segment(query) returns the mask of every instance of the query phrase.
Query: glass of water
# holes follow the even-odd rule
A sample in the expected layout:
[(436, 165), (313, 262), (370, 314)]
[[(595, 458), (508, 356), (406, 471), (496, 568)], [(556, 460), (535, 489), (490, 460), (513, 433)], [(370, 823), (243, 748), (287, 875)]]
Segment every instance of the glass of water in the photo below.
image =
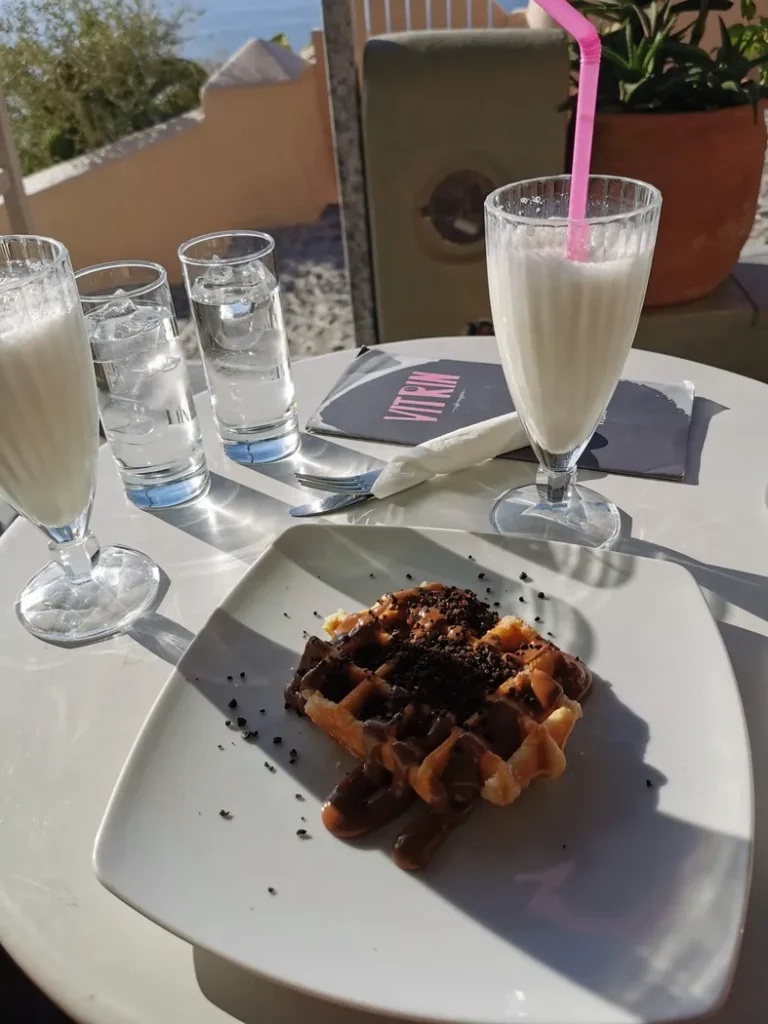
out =
[(296, 405), (280, 299), (273, 238), (263, 232), (245, 230), (210, 234), (187, 241), (178, 249), (202, 354), (214, 415), (226, 456), (239, 463), (261, 463), (274, 461), (294, 453), (299, 445)]
[(210, 484), (200, 430), (178, 332), (166, 271), (158, 264), (137, 261), (94, 265), (75, 274), (89, 337), (95, 369), (102, 423), (129, 499), (140, 508), (165, 508), (191, 502), (206, 493)]

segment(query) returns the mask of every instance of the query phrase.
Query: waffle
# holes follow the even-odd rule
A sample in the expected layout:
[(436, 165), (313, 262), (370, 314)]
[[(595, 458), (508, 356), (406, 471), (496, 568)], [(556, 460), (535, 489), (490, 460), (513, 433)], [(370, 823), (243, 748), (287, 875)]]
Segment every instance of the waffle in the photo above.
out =
[(429, 583), (385, 595), (365, 612), (331, 614), (324, 623), (331, 641), (310, 637), (293, 680), (286, 689), (286, 702), (362, 762), (333, 791), (323, 809), (323, 824), (338, 837), (353, 838), (369, 832), (401, 814), (416, 799), (426, 805), (397, 837), (392, 856), (400, 867), (414, 871), (425, 865), (451, 830), (466, 819), (481, 798), (499, 806), (513, 803), (536, 776), (558, 777), (565, 768), (564, 746), (581, 713), (580, 703), (591, 686), (591, 672), (577, 659), (561, 651), (520, 618), (500, 618), (470, 592), (438, 583)]

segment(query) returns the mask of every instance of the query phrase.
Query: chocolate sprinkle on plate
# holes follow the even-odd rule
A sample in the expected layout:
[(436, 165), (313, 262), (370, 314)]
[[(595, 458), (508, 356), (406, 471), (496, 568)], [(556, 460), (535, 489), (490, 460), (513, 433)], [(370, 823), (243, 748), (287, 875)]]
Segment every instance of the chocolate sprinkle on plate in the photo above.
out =
[(243, 740), (249, 741), (258, 737), (258, 730), (247, 730), (241, 733)]
[(412, 574), (408, 573), (406, 575), (406, 579), (410, 580), (414, 579), (413, 578)]
[(535, 616), (534, 622), (540, 622), (542, 621), (540, 616)]
[(306, 835), (307, 831), (306, 829), (301, 828), (297, 830), (296, 834), (300, 836)]
[(469, 553), (468, 558), (469, 560), (474, 561), (475, 561), (475, 557), (470, 554)]
[(219, 816), (226, 820), (231, 820), (232, 816), (231, 812), (222, 808), (219, 812)]
[(243, 671), (242, 670), (239, 674), (241, 679), (245, 679), (246, 675), (247, 674)]
[(226, 727), (231, 727), (231, 720), (225, 720), (225, 723), (224, 723)]
[(538, 591), (538, 598), (543, 600), (547, 598), (546, 597), (545, 593), (540, 591), (539, 593)]
[(247, 718), (241, 716), (237, 718), (237, 725), (239, 728), (243, 728), (247, 723)]
[(233, 677), (232, 675), (228, 675), (227, 677), (227, 681), (233, 681)]
[(222, 744), (218, 744), (217, 747), (220, 751), (223, 751), (225, 749), (223, 745)]
[(482, 573), (479, 573), (477, 578), (480, 580), (484, 579), (486, 574), (484, 572), (480, 572)]
[(228, 706), (231, 710), (238, 706), (237, 705), (237, 701), (234, 697), (228, 702)]
[(262, 709), (264, 708), (260, 709), (259, 708), (259, 713), (262, 714), (266, 714), (266, 709)]
[(299, 793), (295, 793), (295, 799), (301, 802), (302, 802), (306, 801), (303, 795)]
[(492, 589), (489, 587), (487, 587), (486, 590), (486, 594), (490, 594), (492, 593)]
[(274, 745), (280, 745), (282, 742), (282, 737), (280, 736), (275, 736), (272, 741)]
[(524, 571), (522, 571), (519, 576), (520, 581), (527, 581), (529, 578), (528, 574)]
[(525, 599), (522, 595), (520, 596), (519, 597), (519, 602), (524, 603), (525, 603)]
[(273, 887), (269, 886), (271, 887), (268, 887), (268, 893), (271, 895), (275, 895), (277, 894), (277, 890)]
[(651, 787), (652, 789), (653, 784), (651, 780), (647, 778), (645, 781), (646, 783), (646, 787), (650, 789)]

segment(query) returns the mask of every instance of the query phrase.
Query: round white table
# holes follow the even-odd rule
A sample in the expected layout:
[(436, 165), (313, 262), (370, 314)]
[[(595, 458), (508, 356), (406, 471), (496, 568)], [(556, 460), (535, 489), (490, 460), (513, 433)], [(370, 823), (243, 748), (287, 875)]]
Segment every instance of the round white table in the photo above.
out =
[[(133, 635), (75, 650), (48, 646), (28, 636), (14, 616), (13, 603), (19, 588), (47, 557), (42, 535), (19, 519), (0, 540), (0, 942), (44, 991), (76, 1020), (90, 1024), (220, 1024), (233, 1018), (248, 1024), (290, 1024), (311, 1019), (318, 1024), (380, 1024), (381, 1018), (322, 1003), (253, 976), (164, 932), (101, 888), (91, 868), (92, 841), (111, 790), (140, 725), (175, 662), (204, 621), (272, 537), (293, 522), (287, 510), (308, 497), (292, 482), (290, 461), (254, 470), (226, 461), (215, 438), (206, 395), (198, 398), (213, 480), (210, 497), (192, 507), (151, 516), (126, 501), (108, 450), (102, 450), (93, 525), (101, 541), (133, 545), (155, 558), (168, 576), (168, 590), (159, 608)], [(715, 1024), (753, 1024), (764, 1017), (764, 952), (768, 935), (768, 617), (768, 510), (764, 501), (768, 476), (768, 386), (717, 369), (633, 350), (624, 376), (653, 381), (693, 380), (697, 392), (689, 455), (689, 483), (583, 474), (631, 517), (631, 536), (624, 548), (638, 554), (677, 560), (689, 568), (703, 588), (720, 627), (740, 685), (752, 738), (756, 800), (755, 872), (744, 942), (733, 989)], [(492, 499), (506, 487), (533, 478), (533, 466), (498, 460), (422, 486), (388, 501), (364, 505), (338, 517), (339, 521), (460, 527), (484, 532)], [(370, 464), (370, 456), (386, 457), (386, 446), (309, 437), (303, 453), (304, 463), (344, 473)], [(320, 402), (352, 354), (343, 352), (297, 363), (295, 372), (300, 408), (305, 417)], [(410, 354), (496, 361), (493, 338), (455, 338), (403, 343)]]

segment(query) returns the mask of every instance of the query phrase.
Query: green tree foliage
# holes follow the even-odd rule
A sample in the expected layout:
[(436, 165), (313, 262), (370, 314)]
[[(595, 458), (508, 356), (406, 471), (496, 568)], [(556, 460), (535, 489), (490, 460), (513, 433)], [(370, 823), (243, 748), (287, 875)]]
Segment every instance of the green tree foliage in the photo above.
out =
[(207, 76), (203, 67), (178, 55), (186, 26), (195, 15), (186, 6), (161, 14), (153, 0), (6, 0), (0, 8), (0, 75), (24, 172), (29, 173), (104, 145), (183, 113), (199, 104), (199, 90)]

